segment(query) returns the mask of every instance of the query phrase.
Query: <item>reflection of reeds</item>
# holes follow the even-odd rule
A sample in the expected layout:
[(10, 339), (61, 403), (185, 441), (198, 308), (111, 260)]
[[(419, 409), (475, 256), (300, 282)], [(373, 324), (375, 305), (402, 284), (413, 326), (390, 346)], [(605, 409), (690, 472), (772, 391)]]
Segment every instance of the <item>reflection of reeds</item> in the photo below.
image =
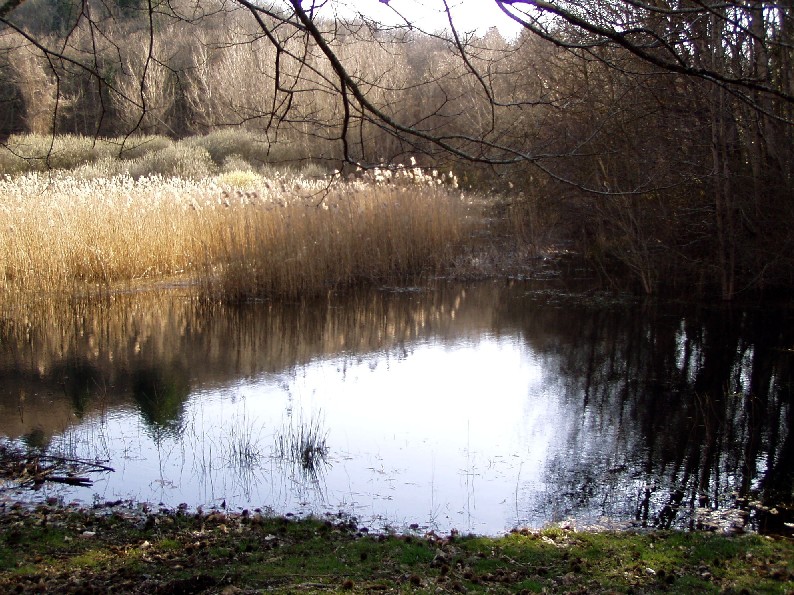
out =
[(286, 423), (282, 431), (275, 435), (274, 456), (279, 460), (289, 463), (307, 479), (318, 481), (328, 463), (328, 448), (326, 442), (327, 432), (323, 428), (322, 418), (313, 415), (306, 420), (301, 414), (296, 421)]

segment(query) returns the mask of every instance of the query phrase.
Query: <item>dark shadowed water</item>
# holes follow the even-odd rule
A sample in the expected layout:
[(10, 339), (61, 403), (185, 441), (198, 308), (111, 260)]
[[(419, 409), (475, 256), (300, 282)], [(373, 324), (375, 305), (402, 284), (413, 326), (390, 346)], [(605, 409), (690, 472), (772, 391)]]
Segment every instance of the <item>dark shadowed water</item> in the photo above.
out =
[(512, 528), (566, 522), (579, 526), (743, 527), (781, 529), (794, 484), (792, 381), (794, 358), (792, 310), (609, 301), (594, 295), (584, 299), (541, 284), (443, 285), (433, 290), (367, 291), (285, 306), (266, 302), (237, 307), (201, 304), (183, 291), (118, 295), (100, 303), (7, 305), (0, 317), (0, 435), (64, 456), (109, 462), (115, 472), (92, 475), (92, 487), (45, 485), (36, 492), (0, 490), (0, 499), (53, 497), (85, 503), (132, 499), (166, 506), (256, 508), (280, 514), (352, 514), (373, 530), (391, 527), (498, 534)]

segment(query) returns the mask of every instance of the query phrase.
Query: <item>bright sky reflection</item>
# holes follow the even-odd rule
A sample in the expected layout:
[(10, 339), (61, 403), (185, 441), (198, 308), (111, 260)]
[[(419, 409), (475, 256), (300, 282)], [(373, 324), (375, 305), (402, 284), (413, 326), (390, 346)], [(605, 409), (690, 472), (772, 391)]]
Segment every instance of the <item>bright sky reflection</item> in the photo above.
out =
[[(352, 359), (339, 358), (307, 364), (288, 375), (266, 376), (221, 390), (193, 394), (188, 405), (185, 432), (178, 438), (165, 435), (153, 442), (135, 413), (116, 413), (100, 425), (89, 422), (74, 430), (72, 439), (88, 433), (102, 432), (106, 439), (86, 438), (85, 444), (103, 444), (115, 454), (117, 472), (99, 479), (92, 490), (104, 498), (131, 498), (174, 507), (181, 502), (208, 507), (225, 500), (230, 508), (271, 508), (278, 513), (352, 513), (371, 528), (417, 524), (425, 528), (495, 534), (511, 528), (516, 523), (515, 492), (518, 480), (524, 486), (540, 479), (544, 458), (550, 447), (559, 416), (557, 403), (540, 388), (541, 371), (527, 347), (512, 337), (485, 337), (479, 340), (447, 344), (425, 342), (410, 346), (406, 350)], [(273, 457), (275, 440), (292, 428), (318, 423), (326, 439), (328, 458), (316, 482), (301, 475), (298, 468), (280, 463)], [(254, 470), (229, 464), (238, 437), (262, 454)]]
[[(132, 296), (75, 328), (66, 352), (50, 338), (67, 336), (74, 323), (71, 309), (34, 342), (11, 335), (0, 356), (5, 392), (0, 394), (0, 434), (77, 459), (108, 461), (116, 472), (92, 475), (95, 485), (85, 488), (49, 484), (17, 496), (33, 502), (51, 496), (90, 505), (96, 500), (210, 508), (225, 503), (230, 511), (260, 509), (277, 514), (351, 514), (372, 530), (416, 524), (422, 529), (498, 535), (514, 527), (538, 527), (563, 520), (579, 527), (642, 524), (684, 527), (698, 520), (720, 528), (743, 522), (734, 505), (742, 484), (755, 488), (778, 479), (771, 461), (786, 461), (785, 440), (776, 440), (788, 401), (790, 345), (788, 318), (745, 311), (740, 330), (727, 325), (722, 309), (696, 314), (677, 305), (593, 307), (531, 290), (531, 285), (485, 283), (471, 286), (441, 285), (433, 291), (369, 291), (353, 296), (331, 296), (309, 308), (256, 303), (243, 308), (205, 310), (176, 296)], [(671, 499), (685, 494), (689, 503), (708, 492), (710, 504), (669, 514)], [(710, 468), (694, 473), (687, 467), (720, 446)], [(317, 449), (300, 452), (301, 438), (314, 432)], [(702, 478), (714, 478), (706, 493)], [(753, 451), (753, 445), (781, 445)]]

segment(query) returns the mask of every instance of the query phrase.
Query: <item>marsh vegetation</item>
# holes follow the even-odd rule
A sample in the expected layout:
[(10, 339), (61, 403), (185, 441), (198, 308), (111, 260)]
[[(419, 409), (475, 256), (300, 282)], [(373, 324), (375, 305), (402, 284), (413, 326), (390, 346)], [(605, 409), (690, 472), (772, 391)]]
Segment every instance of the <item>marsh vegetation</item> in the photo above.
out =
[[(306, 296), (362, 283), (391, 284), (411, 282), (450, 270), (482, 216), (480, 205), (459, 190), (455, 174), (403, 165), (354, 174), (346, 179), (337, 172), (256, 169), (240, 157), (224, 167), (215, 164), (205, 149), (195, 149), (190, 142), (160, 144), (149, 139), (132, 140), (139, 158), (121, 159), (107, 155), (124, 140), (100, 142), (92, 152), (90, 138), (60, 138), (50, 159), (72, 168), (18, 173), (0, 180), (0, 288), (5, 292), (105, 293), (150, 282), (185, 282), (197, 284), (206, 298), (240, 301), (249, 298)], [(47, 140), (36, 136), (12, 138), (12, 148), (0, 148), (0, 153), (13, 160)], [(161, 152), (176, 155), (172, 161)]]

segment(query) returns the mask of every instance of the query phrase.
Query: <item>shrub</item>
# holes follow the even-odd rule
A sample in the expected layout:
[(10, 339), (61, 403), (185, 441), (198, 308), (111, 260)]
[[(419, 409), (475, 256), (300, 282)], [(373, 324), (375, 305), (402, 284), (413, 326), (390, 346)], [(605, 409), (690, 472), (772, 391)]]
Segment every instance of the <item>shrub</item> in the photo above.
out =
[(126, 171), (124, 166), (110, 164), (113, 159), (136, 160), (173, 146), (174, 142), (164, 136), (139, 136), (112, 138), (100, 138), (72, 135), (25, 134), (11, 136), (6, 143), (0, 146), (0, 172), (8, 174), (18, 174), (23, 172), (83, 168), (87, 165), (105, 161), (101, 167), (109, 171), (118, 172)]
[(255, 165), (265, 163), (268, 159), (270, 144), (266, 138), (249, 131), (237, 129), (222, 129), (203, 136), (192, 137), (181, 142), (191, 146), (205, 149), (215, 164), (221, 167), (228, 158), (233, 157)]
[(194, 146), (184, 142), (171, 145), (157, 151), (147, 152), (140, 157), (130, 161), (128, 168), (129, 174), (134, 178), (155, 175), (166, 177), (178, 177), (188, 179), (198, 179), (212, 175), (217, 168), (206, 149)]
[(237, 189), (243, 189), (254, 188), (262, 183), (262, 178), (257, 174), (251, 171), (232, 170), (221, 173), (217, 178), (218, 184), (224, 186), (228, 186)]
[(143, 136), (135, 136), (117, 139), (115, 141), (119, 146), (119, 151), (118, 153), (121, 158), (130, 160), (142, 157), (147, 154), (159, 151), (173, 146), (174, 141), (164, 136), (156, 135), (147, 135)]
[(0, 172), (14, 174), (29, 171), (44, 171), (48, 169), (70, 169), (105, 158), (109, 158), (119, 151), (112, 141), (90, 137), (71, 135), (28, 134), (11, 136), (5, 144), (0, 147)]
[(254, 169), (251, 164), (239, 155), (234, 154), (225, 158), (221, 168), (223, 172), (249, 172)]

